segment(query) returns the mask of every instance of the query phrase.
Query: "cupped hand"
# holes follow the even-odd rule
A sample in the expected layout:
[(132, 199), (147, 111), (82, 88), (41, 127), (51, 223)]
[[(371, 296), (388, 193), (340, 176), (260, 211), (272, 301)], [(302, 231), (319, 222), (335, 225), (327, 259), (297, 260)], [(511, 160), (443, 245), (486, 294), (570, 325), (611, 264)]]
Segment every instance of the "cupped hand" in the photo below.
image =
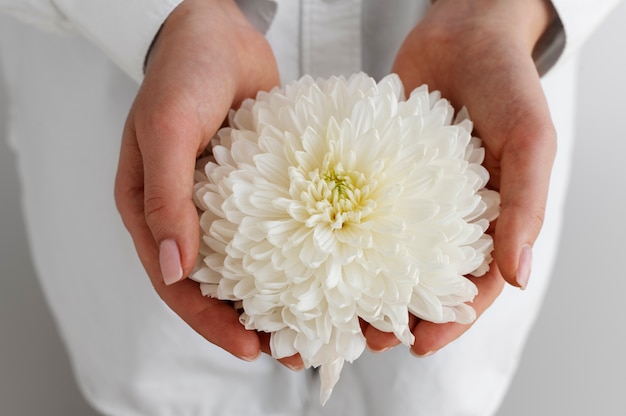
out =
[[(551, 171), (556, 149), (556, 136), (538, 74), (531, 55), (537, 41), (552, 19), (552, 10), (546, 0), (437, 0), (423, 19), (410, 33), (399, 50), (393, 69), (402, 79), (407, 92), (425, 83), (431, 90), (438, 90), (458, 109), (465, 105), (474, 124), (475, 134), (482, 139), (486, 152), (484, 164), (491, 174), (489, 186), (501, 194), (501, 212), (494, 228), (494, 261), (488, 274), (472, 279), (478, 288), (478, 295), (472, 304), (479, 317), (496, 299), (506, 282), (525, 289), (531, 269), (532, 247), (542, 227)], [(413, 331), (416, 339), (411, 351), (418, 355), (425, 355), (440, 349), (461, 335), (471, 326), (453, 323), (435, 324), (412, 317)], [(398, 344), (392, 334), (383, 334), (370, 327), (366, 331), (370, 348), (380, 350)]]
[[(258, 91), (270, 89), (279, 83), (277, 67), (270, 47), (263, 36), (247, 21), (233, 0), (185, 0), (168, 17), (152, 47), (147, 61), (145, 77), (128, 116), (123, 135), (115, 189), (116, 202), (125, 225), (131, 234), (140, 259), (160, 297), (188, 324), (209, 341), (243, 359), (254, 360), (262, 350), (269, 352), (267, 338), (246, 329), (239, 323), (239, 315), (229, 303), (202, 296), (197, 283), (184, 278), (191, 272), (198, 254), (199, 238), (198, 214), (192, 201), (195, 161), (224, 121), (230, 109), (237, 107), (243, 99), (255, 96)], [(292, 366), (299, 366), (299, 359), (283, 361)]]

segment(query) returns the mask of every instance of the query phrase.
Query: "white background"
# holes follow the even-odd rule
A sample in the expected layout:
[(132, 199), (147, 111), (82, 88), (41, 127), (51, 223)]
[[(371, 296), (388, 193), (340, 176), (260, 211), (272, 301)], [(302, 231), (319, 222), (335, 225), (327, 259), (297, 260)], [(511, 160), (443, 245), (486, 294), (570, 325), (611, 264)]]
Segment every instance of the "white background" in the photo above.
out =
[[(626, 415), (626, 354), (624, 296), (626, 292), (626, 127), (626, 3), (623, 3), (585, 46), (581, 62), (575, 158), (560, 252), (556, 264), (555, 275), (537, 324), (532, 332), (518, 373), (498, 416), (555, 415), (583, 416), (592, 415)], [(0, 415), (15, 416), (49, 415), (94, 416), (78, 392), (64, 351), (40, 291), (29, 257), (19, 205), (19, 188), (15, 174), (12, 155), (4, 142), (0, 142)]]

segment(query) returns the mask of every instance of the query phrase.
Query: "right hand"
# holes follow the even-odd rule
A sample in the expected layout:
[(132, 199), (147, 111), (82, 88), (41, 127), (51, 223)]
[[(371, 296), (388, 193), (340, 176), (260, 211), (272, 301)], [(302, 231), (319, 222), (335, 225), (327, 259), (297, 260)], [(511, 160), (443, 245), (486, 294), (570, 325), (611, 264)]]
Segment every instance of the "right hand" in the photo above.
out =
[[(184, 278), (191, 272), (198, 254), (199, 240), (198, 216), (192, 199), (195, 161), (221, 126), (231, 108), (235, 108), (246, 98), (255, 96), (258, 91), (270, 89), (279, 83), (277, 67), (271, 48), (263, 36), (247, 20), (233, 0), (185, 0), (167, 18), (150, 52), (147, 63), (145, 77), (128, 116), (123, 135), (115, 189), (116, 202), (125, 225), (131, 234), (139, 257), (155, 289), (168, 306), (201, 335), (212, 343), (245, 360), (255, 360), (262, 351), (269, 352), (268, 337), (245, 329), (239, 322), (239, 315), (229, 303), (202, 296), (197, 283)], [(280, 361), (292, 367), (300, 367), (301, 359), (297, 356)]]

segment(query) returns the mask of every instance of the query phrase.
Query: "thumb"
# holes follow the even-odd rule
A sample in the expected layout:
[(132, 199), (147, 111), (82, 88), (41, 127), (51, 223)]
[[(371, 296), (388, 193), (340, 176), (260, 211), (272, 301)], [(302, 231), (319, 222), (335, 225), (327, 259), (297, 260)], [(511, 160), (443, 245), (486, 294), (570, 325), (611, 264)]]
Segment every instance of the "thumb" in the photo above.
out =
[(199, 242), (199, 228), (197, 211), (192, 199), (195, 164), (195, 160), (200, 148), (199, 143), (206, 143), (198, 129), (181, 127), (189, 124), (173, 118), (161, 118), (157, 122), (151, 123), (149, 131), (143, 132), (142, 136), (150, 139), (140, 142), (142, 161), (144, 169), (144, 206), (146, 223), (159, 249), (159, 262), (163, 281), (168, 285), (175, 283), (190, 273), (197, 257)]
[(540, 116), (548, 114), (547, 111), (534, 112), (536, 116), (529, 115), (510, 132), (502, 152), (501, 159), (500, 182), (501, 212), (496, 224), (494, 240), (494, 257), (502, 275), (508, 283), (524, 289), (528, 283), (532, 266), (532, 247), (543, 225), (551, 171), (556, 149), (556, 136), (550, 118)]

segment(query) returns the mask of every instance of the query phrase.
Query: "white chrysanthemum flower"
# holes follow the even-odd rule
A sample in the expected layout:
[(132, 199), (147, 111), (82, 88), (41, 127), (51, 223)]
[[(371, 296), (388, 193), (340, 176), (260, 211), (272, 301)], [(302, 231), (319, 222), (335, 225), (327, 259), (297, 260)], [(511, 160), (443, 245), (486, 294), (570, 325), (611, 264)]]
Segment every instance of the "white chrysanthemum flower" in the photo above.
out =
[(234, 301), (242, 310), (241, 321), (247, 328), (271, 333), (271, 350), (276, 359), (300, 353), (306, 367), (321, 367), (322, 402), (326, 401), (339, 377), (344, 361), (356, 360), (366, 347), (359, 318), (384, 332), (392, 332), (406, 345), (415, 340), (408, 326), (409, 313), (431, 322), (472, 322), (476, 315), (469, 304), (477, 293), (475, 285), (464, 275), (485, 273), (491, 260), (492, 238), (485, 234), (490, 220), (498, 216), (499, 194), (485, 189), (489, 174), (481, 164), (485, 155), (479, 139), (471, 137), (472, 125), (465, 115), (453, 120), (453, 107), (436, 92), (430, 93), (424, 85), (405, 99), (400, 79), (392, 74), (378, 83), (363, 73), (348, 78), (314, 79), (307, 76), (287, 86), (245, 101), (239, 110), (230, 113), (230, 128), (221, 129), (212, 144), (212, 156), (200, 163), (196, 179), (196, 203), (201, 211), (201, 252), (192, 279), (200, 282), (204, 295)]

